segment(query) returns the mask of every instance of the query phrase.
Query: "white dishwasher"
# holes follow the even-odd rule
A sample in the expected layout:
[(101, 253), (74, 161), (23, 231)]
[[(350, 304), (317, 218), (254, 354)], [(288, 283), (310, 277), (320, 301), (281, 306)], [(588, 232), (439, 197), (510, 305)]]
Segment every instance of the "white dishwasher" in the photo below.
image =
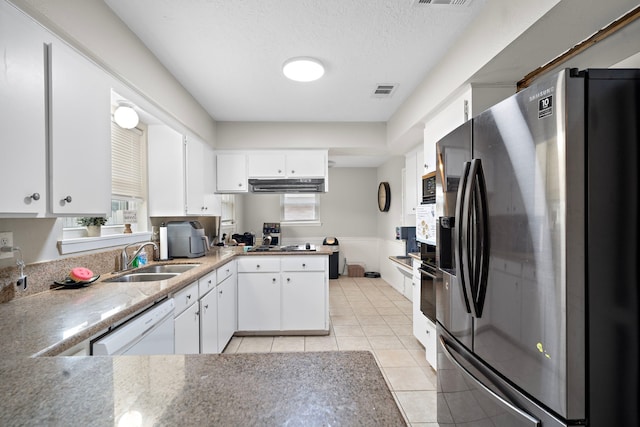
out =
[(91, 355), (141, 355), (174, 354), (174, 299), (172, 298), (156, 305), (141, 314), (128, 321), (113, 331), (93, 342), (91, 348)]

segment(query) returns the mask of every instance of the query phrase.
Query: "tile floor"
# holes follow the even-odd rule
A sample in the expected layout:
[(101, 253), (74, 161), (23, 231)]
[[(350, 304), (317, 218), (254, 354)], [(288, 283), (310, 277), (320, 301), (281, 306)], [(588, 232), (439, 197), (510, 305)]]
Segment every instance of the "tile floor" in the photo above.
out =
[(426, 361), (423, 346), (413, 337), (411, 320), (413, 304), (382, 279), (342, 277), (329, 282), (331, 329), (329, 336), (238, 337), (234, 337), (227, 347), (224, 353), (366, 350), (370, 350), (374, 355), (392, 393), (408, 424), (413, 427), (437, 427), (436, 416), (436, 374)]

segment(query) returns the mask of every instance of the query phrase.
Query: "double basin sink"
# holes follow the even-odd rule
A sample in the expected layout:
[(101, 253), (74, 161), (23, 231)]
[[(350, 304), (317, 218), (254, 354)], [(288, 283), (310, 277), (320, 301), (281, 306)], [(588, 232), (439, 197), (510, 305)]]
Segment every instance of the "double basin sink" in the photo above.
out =
[(160, 264), (158, 265), (152, 265), (145, 267), (139, 268), (123, 275), (105, 280), (103, 282), (140, 282), (157, 281), (170, 279), (193, 268), (200, 266), (200, 264)]

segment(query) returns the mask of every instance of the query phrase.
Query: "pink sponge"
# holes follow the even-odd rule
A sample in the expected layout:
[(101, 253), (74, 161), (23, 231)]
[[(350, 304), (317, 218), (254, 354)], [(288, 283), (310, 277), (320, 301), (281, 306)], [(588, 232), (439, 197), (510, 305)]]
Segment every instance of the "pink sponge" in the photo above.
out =
[(90, 280), (93, 276), (93, 272), (90, 270), (86, 268), (81, 267), (77, 267), (72, 269), (69, 275), (69, 277), (73, 280), (77, 282)]

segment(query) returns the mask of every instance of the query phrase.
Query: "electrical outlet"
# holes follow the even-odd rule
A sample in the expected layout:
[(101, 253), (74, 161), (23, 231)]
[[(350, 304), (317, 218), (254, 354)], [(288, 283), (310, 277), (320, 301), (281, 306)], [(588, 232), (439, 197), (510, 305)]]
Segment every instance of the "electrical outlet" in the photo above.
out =
[[(0, 247), (6, 246), (13, 247), (13, 232), (0, 232)], [(6, 252), (0, 251), (0, 259), (5, 258), (13, 258), (13, 251)]]

